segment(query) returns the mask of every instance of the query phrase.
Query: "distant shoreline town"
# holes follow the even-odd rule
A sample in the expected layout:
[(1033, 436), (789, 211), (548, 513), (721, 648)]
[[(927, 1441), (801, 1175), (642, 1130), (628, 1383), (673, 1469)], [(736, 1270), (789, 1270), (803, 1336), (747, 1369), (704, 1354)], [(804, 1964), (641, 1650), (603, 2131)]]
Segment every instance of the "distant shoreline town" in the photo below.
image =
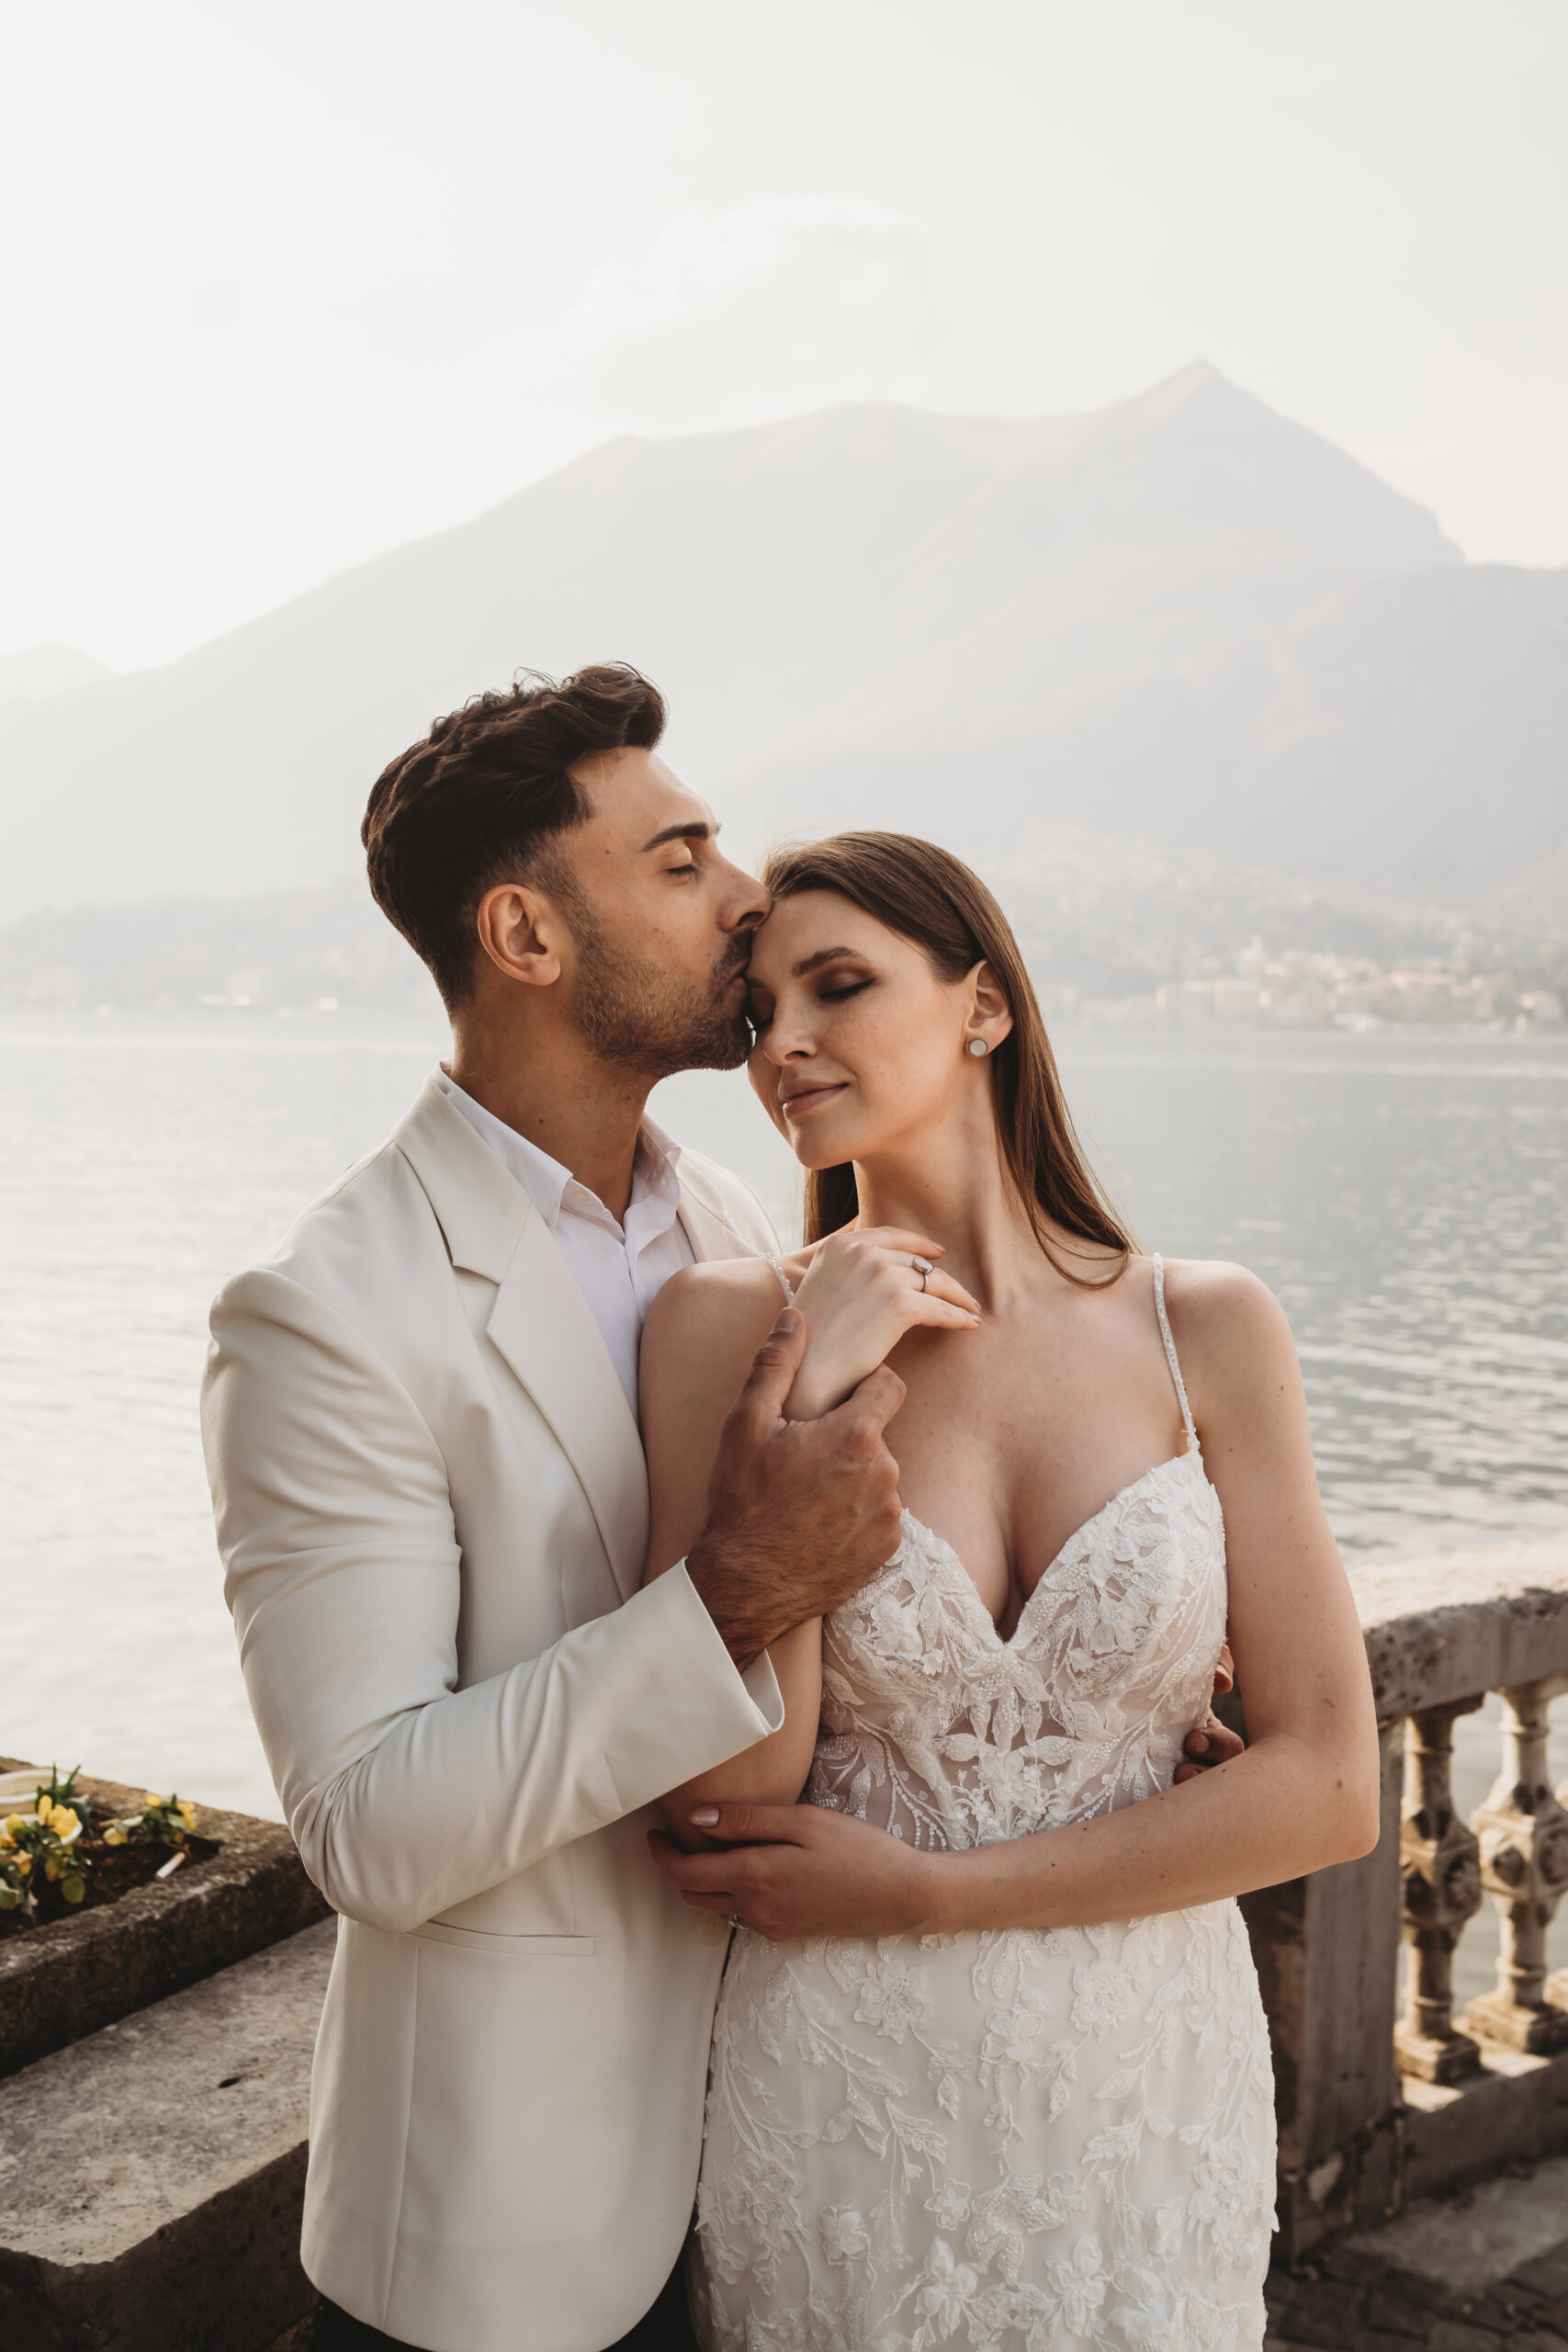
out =
[[(1456, 914), (1349, 907), (1227, 868), (1175, 877), (1164, 862), (1090, 855), (1081, 836), (1025, 871), (990, 872), (1015, 923), (1049, 1022), (1062, 1027), (1127, 1029), (1462, 1029), (1475, 1034), (1568, 1034), (1568, 929), (1479, 924)], [(193, 899), (36, 915), (0, 930), (0, 1009), (45, 1014), (240, 1014), (270, 1018), (366, 1014), (441, 1019), (428, 975), (355, 881), (242, 900)]]
[(1300, 1029), (1331, 1027), (1360, 1034), (1393, 1028), (1460, 1028), (1494, 1034), (1568, 1031), (1568, 1013), (1561, 989), (1540, 984), (1535, 976), (1504, 968), (1479, 971), (1438, 961), (1385, 968), (1372, 958), (1294, 949), (1273, 956), (1256, 940), (1235, 958), (1231, 968), (1157, 982), (1154, 987), (1120, 995), (1089, 994), (1072, 982), (1047, 982), (1041, 991), (1048, 1021), (1088, 1027), (1191, 1029), (1239, 1025)]

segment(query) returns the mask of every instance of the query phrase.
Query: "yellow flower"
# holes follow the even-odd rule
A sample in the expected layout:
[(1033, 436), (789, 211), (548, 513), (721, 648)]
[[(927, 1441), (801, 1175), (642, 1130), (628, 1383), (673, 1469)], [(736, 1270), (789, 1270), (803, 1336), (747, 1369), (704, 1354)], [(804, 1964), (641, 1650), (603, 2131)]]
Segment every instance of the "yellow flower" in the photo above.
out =
[(56, 1804), (51, 1816), (51, 1825), (56, 1834), (63, 1840), (73, 1836), (80, 1827), (80, 1817), (73, 1809), (61, 1804)]
[(32, 1858), (25, 1853), (18, 1857), (16, 1866), (20, 1875), (25, 1877), (30, 1874), (33, 1866)]
[(47, 1794), (40, 1792), (37, 1799), (36, 1809), (37, 1817), (45, 1826), (49, 1826), (53, 1808), (52, 1802)]
[(23, 1825), (24, 1816), (18, 1814), (12, 1814), (6, 1817), (5, 1824), (5, 1831), (8, 1841), (14, 1842), (17, 1833)]
[(162, 1805), (164, 1802), (157, 1793), (150, 1792), (144, 1792), (144, 1804), (151, 1807)]
[(112, 1826), (106, 1831), (104, 1842), (108, 1846), (117, 1847), (126, 1842), (126, 1832), (118, 1826)]
[(179, 1809), (188, 1829), (194, 1830), (196, 1824), (195, 1805), (189, 1800), (179, 1800)]

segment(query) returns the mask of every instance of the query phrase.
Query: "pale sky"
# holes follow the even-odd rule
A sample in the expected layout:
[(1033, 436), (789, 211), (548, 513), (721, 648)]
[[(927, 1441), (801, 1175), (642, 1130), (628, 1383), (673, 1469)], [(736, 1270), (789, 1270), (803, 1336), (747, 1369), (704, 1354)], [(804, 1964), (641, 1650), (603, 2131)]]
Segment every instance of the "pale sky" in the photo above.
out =
[(6, 123), (0, 160), (0, 409), (6, 476), (0, 653), (60, 639), (124, 668), (168, 660), (353, 563), (470, 514), (616, 431), (697, 431), (868, 397), (978, 413), (1061, 413), (1127, 396), (1200, 356), (1428, 504), (1472, 559), (1568, 564), (1568, 6), (1563, 0), (281, 0), (248, 9), (200, 0), (0, 0)]

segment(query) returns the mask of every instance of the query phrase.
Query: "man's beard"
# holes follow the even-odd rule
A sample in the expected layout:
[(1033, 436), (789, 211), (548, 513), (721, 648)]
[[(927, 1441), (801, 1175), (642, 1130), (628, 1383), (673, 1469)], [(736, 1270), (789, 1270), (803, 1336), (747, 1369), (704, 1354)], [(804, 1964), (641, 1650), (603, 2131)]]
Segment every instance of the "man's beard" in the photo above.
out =
[(611, 944), (582, 898), (570, 910), (579, 956), (571, 1009), (571, 1021), (600, 1059), (616, 1069), (655, 1081), (685, 1069), (737, 1069), (751, 1051), (750, 1025), (732, 983), (750, 960), (750, 935), (738, 933), (722, 950), (705, 989), (694, 990), (656, 964)]

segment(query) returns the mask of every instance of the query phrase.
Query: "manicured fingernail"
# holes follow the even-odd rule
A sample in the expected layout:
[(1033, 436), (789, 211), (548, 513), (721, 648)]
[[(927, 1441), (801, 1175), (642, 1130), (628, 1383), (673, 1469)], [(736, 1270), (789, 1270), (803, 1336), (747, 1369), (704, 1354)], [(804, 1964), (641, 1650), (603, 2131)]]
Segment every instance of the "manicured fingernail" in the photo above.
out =
[(692, 1809), (689, 1818), (693, 1826), (704, 1828), (716, 1826), (720, 1818), (719, 1808), (712, 1805), (705, 1805)]

